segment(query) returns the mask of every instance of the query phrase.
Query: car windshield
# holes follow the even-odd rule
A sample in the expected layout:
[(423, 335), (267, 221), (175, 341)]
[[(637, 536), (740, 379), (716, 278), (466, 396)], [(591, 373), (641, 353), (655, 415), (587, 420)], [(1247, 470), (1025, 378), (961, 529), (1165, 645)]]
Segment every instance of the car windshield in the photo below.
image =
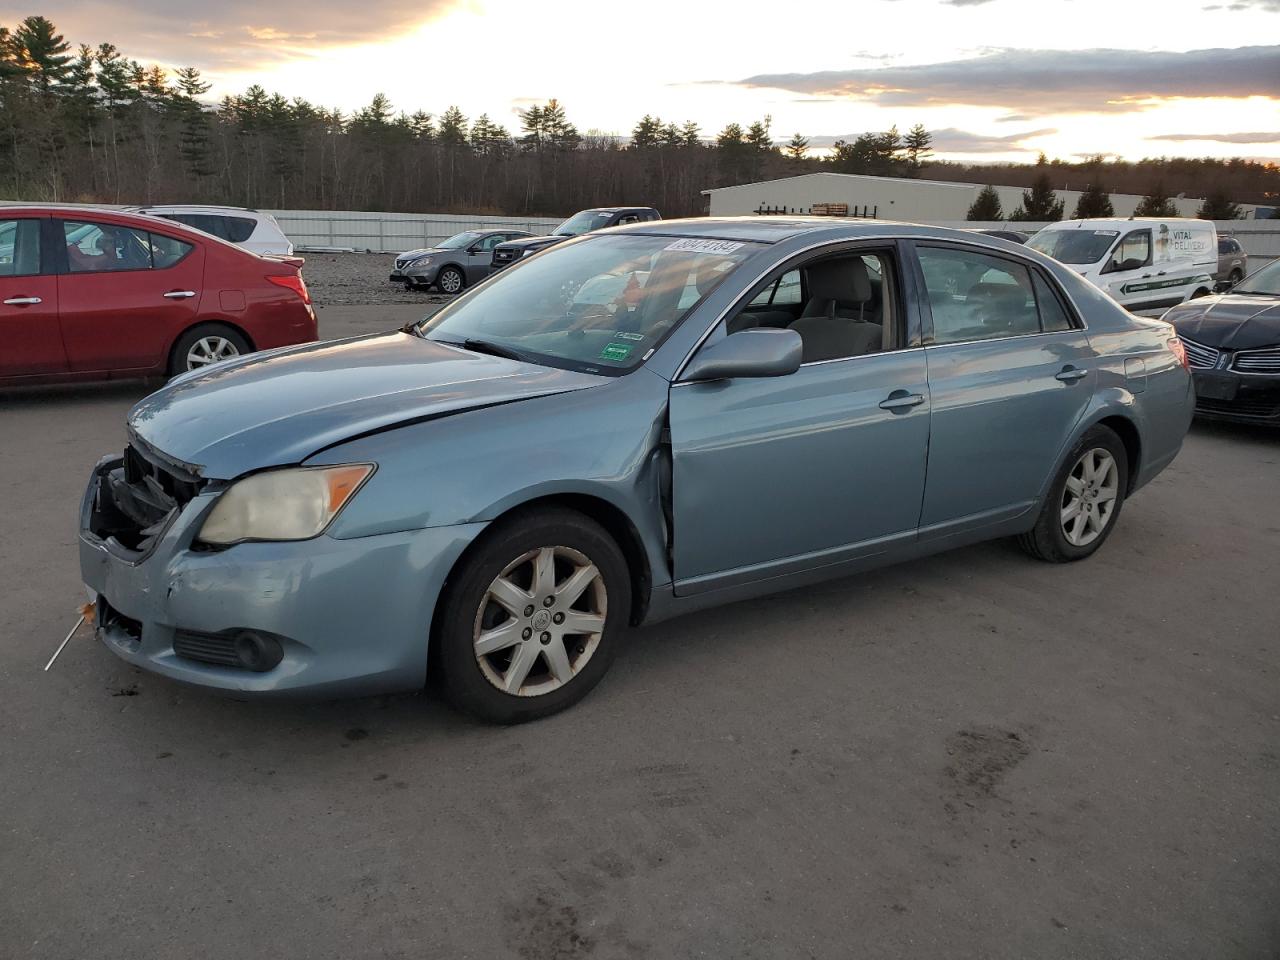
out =
[(582, 211), (562, 223), (555, 231), (553, 235), (560, 236), (577, 236), (605, 227), (613, 216), (612, 212), (588, 211)]
[(759, 246), (746, 242), (636, 235), (602, 235), (551, 250), (493, 278), (418, 325), (417, 332), (429, 339), (590, 373), (619, 374), (635, 368), (684, 316)]
[(437, 249), (456, 249), (468, 246), (480, 238), (481, 234), (477, 232), (464, 232), (455, 235), (447, 239), (436, 245)]
[(1046, 254), (1063, 263), (1072, 264), (1091, 264), (1101, 260), (1118, 236), (1118, 231), (1073, 229), (1047, 229), (1039, 232), (1028, 241), (1027, 246)]
[(1276, 260), (1255, 272), (1231, 288), (1230, 292), (1234, 293), (1275, 296), (1280, 296), (1280, 260)]

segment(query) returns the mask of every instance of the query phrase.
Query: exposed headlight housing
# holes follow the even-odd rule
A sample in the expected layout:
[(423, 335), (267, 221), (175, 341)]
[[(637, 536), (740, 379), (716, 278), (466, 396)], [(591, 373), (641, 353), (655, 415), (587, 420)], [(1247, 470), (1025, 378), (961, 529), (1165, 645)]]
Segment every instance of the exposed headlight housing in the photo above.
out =
[(521, 258), (531, 256), (538, 251), (535, 249), (531, 248), (523, 251)]
[(293, 468), (266, 471), (241, 479), (222, 493), (202, 525), (198, 539), (207, 544), (224, 546), (246, 541), (293, 541), (310, 539), (323, 532), (374, 470), (374, 464), (349, 464), (336, 466)]
[(426, 255), (417, 258), (409, 262), (406, 266), (413, 267), (429, 265), (433, 256), (429, 255)]

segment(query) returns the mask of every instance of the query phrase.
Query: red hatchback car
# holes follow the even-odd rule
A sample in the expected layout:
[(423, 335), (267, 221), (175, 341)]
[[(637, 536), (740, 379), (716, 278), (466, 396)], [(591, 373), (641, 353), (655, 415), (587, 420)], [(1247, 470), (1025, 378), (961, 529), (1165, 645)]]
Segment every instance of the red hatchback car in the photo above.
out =
[(99, 209), (46, 206), (0, 207), (0, 384), (42, 380), (96, 379), (171, 375), (250, 351), (313, 341), (317, 336), (316, 319), (297, 259), (283, 260), (262, 257), (212, 236), (159, 218)]

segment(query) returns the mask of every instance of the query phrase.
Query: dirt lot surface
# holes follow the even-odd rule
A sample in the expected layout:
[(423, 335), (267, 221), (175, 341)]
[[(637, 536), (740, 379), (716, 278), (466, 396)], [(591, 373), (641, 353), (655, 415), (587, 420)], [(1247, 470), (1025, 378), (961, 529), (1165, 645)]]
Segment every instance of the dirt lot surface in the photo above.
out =
[(394, 254), (339, 253), (303, 253), (298, 254), (304, 257), (303, 275), (315, 303), (319, 305), (408, 304), (442, 304), (450, 299), (447, 295), (406, 290), (402, 284), (390, 282), (388, 278), (394, 263)]
[[(123, 416), (145, 387), (117, 385), (0, 392), (0, 511), (0, 957), (105, 960), (152, 958), (402, 958), (408, 960), (599, 958), (1152, 958), (1276, 958), (1280, 943), (1280, 436), (1240, 428), (1195, 426), (1176, 464), (1126, 506), (1117, 532), (1093, 560), (1060, 568), (1030, 561), (1008, 543), (994, 543), (635, 631), (603, 685), (572, 711), (533, 725), (499, 730), (468, 722), (426, 695), (297, 705), (230, 702), (132, 669), (82, 632), (49, 674), (40, 671), (83, 599), (76, 559), (76, 507), (91, 464), (124, 444)], [(328, 301), (320, 322), (328, 337), (399, 325), (417, 313), (414, 306), (345, 308)]]

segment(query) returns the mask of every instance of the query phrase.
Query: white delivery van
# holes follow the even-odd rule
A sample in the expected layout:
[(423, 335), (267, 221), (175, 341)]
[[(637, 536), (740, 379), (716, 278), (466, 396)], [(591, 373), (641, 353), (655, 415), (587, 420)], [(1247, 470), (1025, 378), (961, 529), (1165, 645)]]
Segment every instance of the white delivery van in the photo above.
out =
[(1184, 218), (1074, 219), (1048, 225), (1030, 238), (1028, 245), (1066, 264), (1131, 311), (1162, 309), (1211, 292), (1218, 263), (1216, 230), (1212, 221)]

